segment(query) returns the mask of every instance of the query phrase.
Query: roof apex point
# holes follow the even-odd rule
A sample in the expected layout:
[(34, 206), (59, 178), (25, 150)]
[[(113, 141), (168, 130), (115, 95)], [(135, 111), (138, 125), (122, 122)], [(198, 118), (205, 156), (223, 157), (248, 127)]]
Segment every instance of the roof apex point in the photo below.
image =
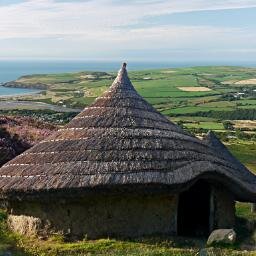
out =
[(118, 72), (118, 74), (113, 84), (116, 84), (117, 82), (123, 84), (129, 85), (129, 87), (132, 87), (134, 89), (128, 77), (127, 71), (126, 66), (127, 68), (127, 64), (125, 61), (122, 65), (121, 69)]

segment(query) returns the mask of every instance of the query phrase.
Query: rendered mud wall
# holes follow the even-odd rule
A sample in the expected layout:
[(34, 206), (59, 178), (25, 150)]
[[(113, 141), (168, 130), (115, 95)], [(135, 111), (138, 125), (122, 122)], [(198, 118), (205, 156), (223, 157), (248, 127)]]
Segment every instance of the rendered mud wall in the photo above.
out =
[(176, 223), (177, 197), (172, 195), (163, 195), (145, 196), (127, 195), (125, 196), (97, 196), (81, 199), (74, 202), (59, 201), (50, 203), (30, 202), (16, 202), (11, 204), (8, 221), (9, 227), (16, 232), (26, 235), (48, 236), (49, 234), (58, 233), (75, 238), (124, 237), (136, 237), (155, 234), (170, 235), (176, 234)]

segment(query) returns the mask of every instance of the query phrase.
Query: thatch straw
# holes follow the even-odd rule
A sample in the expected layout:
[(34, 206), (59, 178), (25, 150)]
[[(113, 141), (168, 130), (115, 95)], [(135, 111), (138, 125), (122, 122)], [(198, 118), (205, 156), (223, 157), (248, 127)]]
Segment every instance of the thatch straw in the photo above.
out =
[[(2, 197), (34, 195), (39, 196), (48, 191), (57, 193), (62, 190), (70, 192), (76, 190), (82, 191), (90, 189), (109, 188), (118, 186), (123, 188), (146, 185), (163, 186), (173, 188), (182, 188), (181, 184), (186, 184), (202, 177), (207, 177), (223, 183), (234, 193), (237, 200), (256, 201), (256, 177), (237, 161), (217, 152), (220, 148), (209, 140), (202, 141), (190, 135), (175, 124), (159, 113), (138, 94), (129, 80), (125, 66), (123, 66), (110, 89), (95, 101), (91, 107), (85, 109), (65, 127), (56, 132), (48, 138), (6, 164), (0, 170), (0, 193)], [(70, 196), (70, 193), (63, 193), (62, 197)]]

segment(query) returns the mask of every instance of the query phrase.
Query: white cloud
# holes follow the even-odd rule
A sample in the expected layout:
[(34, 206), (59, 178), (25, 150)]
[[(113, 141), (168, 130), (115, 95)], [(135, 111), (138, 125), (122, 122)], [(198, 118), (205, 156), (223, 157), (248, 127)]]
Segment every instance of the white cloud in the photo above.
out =
[[(146, 17), (181, 12), (186, 12), (202, 10), (214, 10), (252, 7), (256, 7), (256, 0), (217, 0), (213, 1), (197, 0), (133, 0), (129, 1), (109, 0), (73, 1), (35, 0), (30, 0), (22, 3), (4, 6), (0, 6), (0, 42), (4, 40), (9, 40), (16, 41), (29, 39), (39, 41), (38, 50), (34, 44), (33, 47), (35, 50), (44, 52), (48, 50), (50, 55), (57, 52), (61, 55), (66, 51), (68, 47), (78, 47), (80, 51), (90, 52), (100, 48), (103, 50), (111, 50), (140, 49), (173, 48), (182, 47), (186, 48), (193, 47), (201, 48), (210, 47), (227, 47), (231, 43), (237, 49), (240, 43), (245, 47), (253, 48), (253, 44), (256, 44), (255, 32), (238, 29), (220, 28), (203, 26), (159, 26), (148, 28), (129, 28), (129, 25), (135, 24), (139, 24), (142, 19)], [(54, 45), (58, 44), (60, 48), (54, 52), (50, 44)], [(44, 44), (40, 44), (40, 40), (48, 40), (56, 40)], [(17, 44), (13, 52), (21, 50)], [(5, 48), (0, 49), (0, 56), (5, 50)]]
[(197, 10), (211, 10), (233, 8), (256, 7), (256, 0), (242, 1), (238, 0), (228, 1), (185, 0), (147, 1), (128, 1), (124, 3), (119, 1), (101, 0), (70, 2), (56, 2), (52, 0), (31, 0), (23, 3), (0, 7), (0, 38), (37, 38), (44, 37), (81, 36), (90, 38), (94, 38), (110, 36), (117, 26), (130, 25), (138, 22), (145, 17), (170, 13), (196, 11)]

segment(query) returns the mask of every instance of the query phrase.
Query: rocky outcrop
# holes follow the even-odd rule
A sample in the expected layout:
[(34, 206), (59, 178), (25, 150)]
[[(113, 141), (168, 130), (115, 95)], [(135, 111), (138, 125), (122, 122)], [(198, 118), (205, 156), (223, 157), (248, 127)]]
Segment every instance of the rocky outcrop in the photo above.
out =
[(236, 240), (236, 232), (232, 229), (217, 229), (212, 232), (209, 237), (207, 243), (208, 246), (219, 244), (234, 244)]

